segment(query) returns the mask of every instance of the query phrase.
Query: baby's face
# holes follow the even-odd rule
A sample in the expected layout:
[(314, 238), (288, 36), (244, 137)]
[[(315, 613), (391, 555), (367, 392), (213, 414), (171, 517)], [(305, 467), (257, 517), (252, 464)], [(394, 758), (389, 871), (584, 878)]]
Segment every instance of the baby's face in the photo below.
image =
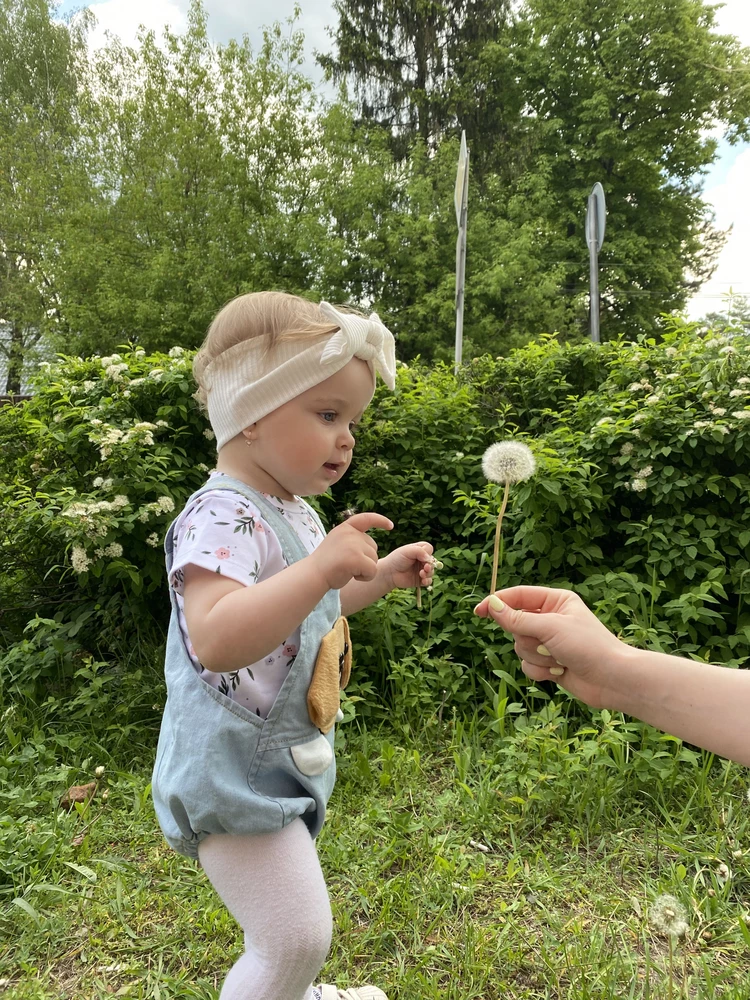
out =
[(354, 429), (372, 398), (374, 387), (372, 372), (365, 361), (354, 358), (336, 374), (294, 398), (257, 422), (253, 443), (247, 455), (249, 461), (273, 479), (280, 488), (278, 495), (290, 500), (293, 495), (308, 496), (323, 493), (344, 474), (350, 464), (354, 445)]

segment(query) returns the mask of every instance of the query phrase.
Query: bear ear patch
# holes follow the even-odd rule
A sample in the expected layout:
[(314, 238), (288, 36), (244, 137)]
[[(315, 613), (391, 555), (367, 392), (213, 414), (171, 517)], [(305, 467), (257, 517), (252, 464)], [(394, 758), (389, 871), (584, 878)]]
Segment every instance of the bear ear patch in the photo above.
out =
[(340, 695), (339, 691), (345, 687), (349, 680), (351, 672), (351, 647), (348, 623), (345, 617), (341, 616), (330, 631), (322, 640), (307, 697), (308, 712), (312, 723), (323, 733), (327, 733), (334, 726), (339, 708)]
[(330, 766), (333, 760), (333, 751), (326, 737), (319, 734), (315, 739), (309, 742), (290, 747), (293, 760), (299, 771), (306, 776), (316, 776), (325, 772)]

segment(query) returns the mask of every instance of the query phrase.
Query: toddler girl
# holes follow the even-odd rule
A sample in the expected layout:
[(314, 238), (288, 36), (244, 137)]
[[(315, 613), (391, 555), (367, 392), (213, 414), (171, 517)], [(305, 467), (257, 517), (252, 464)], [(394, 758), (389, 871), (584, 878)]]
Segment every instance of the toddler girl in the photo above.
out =
[(165, 546), (172, 608), (165, 667), (168, 692), (152, 782), (154, 806), (167, 841), (178, 851), (198, 860), (245, 935), (245, 951), (225, 980), (220, 1000), (386, 1000), (384, 992), (370, 985), (347, 990), (311, 985), (326, 958), (331, 936), (331, 908), (314, 845), (334, 783), (333, 726), (339, 714), (339, 690), (349, 678), (351, 655), (346, 617), (398, 587), (429, 586), (433, 570), (432, 546), (427, 541), (406, 545), (380, 559), (368, 529), (394, 527), (378, 513), (358, 513), (326, 534), (316, 513), (301, 497), (320, 494), (342, 477), (351, 462), (355, 426), (372, 398), (377, 372), (392, 390), (395, 385), (395, 340), (375, 314), (365, 318), (283, 293), (265, 292), (238, 296), (218, 313), (194, 362), (194, 373), (217, 441), (218, 461), (206, 484), (191, 497), (168, 531)]

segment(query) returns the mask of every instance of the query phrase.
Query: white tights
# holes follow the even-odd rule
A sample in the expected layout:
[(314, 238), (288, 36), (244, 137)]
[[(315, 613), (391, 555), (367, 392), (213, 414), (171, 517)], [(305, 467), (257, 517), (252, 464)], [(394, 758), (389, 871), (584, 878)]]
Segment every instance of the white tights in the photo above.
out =
[(253, 836), (210, 835), (199, 846), (200, 862), (216, 891), (245, 934), (245, 952), (229, 972), (220, 994), (220, 1000), (313, 1000), (311, 984), (325, 961), (331, 941), (332, 921), (329, 899), (313, 840), (301, 818), (276, 833)]

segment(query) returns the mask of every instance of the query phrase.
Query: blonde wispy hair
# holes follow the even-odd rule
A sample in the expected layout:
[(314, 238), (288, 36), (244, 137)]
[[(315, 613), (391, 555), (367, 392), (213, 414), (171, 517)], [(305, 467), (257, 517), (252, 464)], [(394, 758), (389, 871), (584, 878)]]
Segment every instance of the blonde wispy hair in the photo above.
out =
[(198, 387), (195, 397), (203, 409), (207, 409), (207, 389), (205, 375), (207, 368), (226, 351), (242, 342), (260, 337), (267, 337), (267, 352), (273, 351), (274, 346), (285, 340), (298, 339), (302, 341), (317, 339), (335, 333), (340, 327), (323, 316), (318, 304), (293, 294), (276, 291), (262, 291), (239, 295), (224, 305), (211, 322), (206, 336), (193, 361), (193, 374)]

